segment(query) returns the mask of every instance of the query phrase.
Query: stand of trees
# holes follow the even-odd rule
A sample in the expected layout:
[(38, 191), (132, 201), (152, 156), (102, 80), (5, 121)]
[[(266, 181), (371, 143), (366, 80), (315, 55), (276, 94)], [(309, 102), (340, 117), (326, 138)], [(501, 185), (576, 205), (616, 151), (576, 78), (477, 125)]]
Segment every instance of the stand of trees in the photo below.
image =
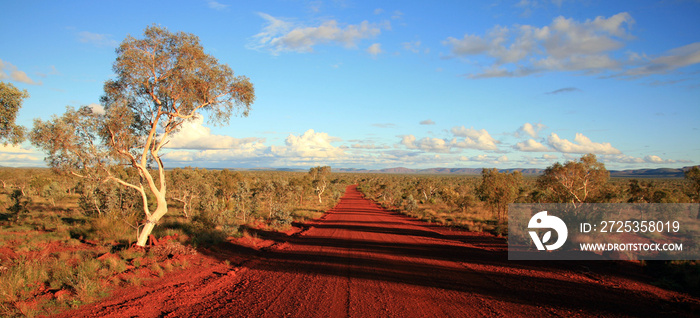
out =
[[(320, 195), (316, 189), (317, 180), (312, 179), (309, 173), (265, 171), (252, 172), (248, 171), (212, 170), (186, 167), (165, 171), (168, 190), (166, 200), (170, 210), (175, 212), (170, 219), (178, 219), (182, 222), (199, 222), (210, 226), (236, 229), (240, 226), (252, 223), (261, 223), (280, 229), (295, 220), (303, 220), (312, 217), (314, 213), (323, 212), (335, 205), (342, 195), (346, 186), (353, 182), (352, 175), (327, 174), (323, 177), (326, 183), (325, 191)], [(108, 182), (58, 173), (54, 170), (37, 168), (0, 168), (0, 180), (4, 186), (0, 191), (0, 209), (14, 212), (13, 217), (18, 216), (29, 203), (43, 202), (58, 209), (74, 206), (87, 218), (107, 218), (120, 222), (132, 222), (131, 227), (136, 228), (140, 225), (137, 216), (143, 209), (143, 201), (139, 192), (114, 182)], [(138, 172), (132, 168), (113, 171), (123, 178), (138, 177)], [(318, 203), (319, 196), (324, 203)], [(40, 208), (35, 204), (32, 209)]]
[(410, 215), (427, 220), (477, 229), (484, 227), (472, 223), (497, 224), (506, 221), (508, 203), (568, 203), (574, 206), (578, 206), (583, 203), (612, 203), (635, 202), (662, 203), (683, 203), (700, 202), (700, 169), (696, 166), (686, 172), (686, 179), (610, 179), (608, 169), (592, 154), (587, 154), (577, 160), (554, 164), (547, 168), (543, 174), (537, 177), (524, 177), (518, 172), (504, 173), (494, 169), (484, 169), (481, 176), (459, 176), (369, 175), (364, 176), (359, 188), (366, 196), (375, 200), (389, 208), (403, 211)]

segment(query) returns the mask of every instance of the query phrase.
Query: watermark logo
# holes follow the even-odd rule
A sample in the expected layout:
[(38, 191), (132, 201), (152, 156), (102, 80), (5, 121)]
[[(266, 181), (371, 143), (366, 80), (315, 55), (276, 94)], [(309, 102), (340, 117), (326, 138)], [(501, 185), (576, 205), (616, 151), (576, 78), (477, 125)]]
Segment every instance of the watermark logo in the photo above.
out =
[(532, 216), (527, 227), (530, 229), (551, 229), (557, 232), (557, 240), (554, 244), (544, 245), (552, 238), (552, 230), (546, 232), (541, 239), (538, 235), (536, 231), (528, 231), (531, 237), (538, 250), (542, 251), (545, 250), (555, 250), (563, 246), (568, 236), (568, 230), (566, 225), (560, 218), (551, 215), (547, 215), (547, 211), (541, 211)]
[(606, 259), (629, 260), (700, 260), (700, 203), (687, 204), (653, 203), (582, 203), (575, 207), (570, 203), (516, 203), (508, 205), (508, 260), (601, 260)]

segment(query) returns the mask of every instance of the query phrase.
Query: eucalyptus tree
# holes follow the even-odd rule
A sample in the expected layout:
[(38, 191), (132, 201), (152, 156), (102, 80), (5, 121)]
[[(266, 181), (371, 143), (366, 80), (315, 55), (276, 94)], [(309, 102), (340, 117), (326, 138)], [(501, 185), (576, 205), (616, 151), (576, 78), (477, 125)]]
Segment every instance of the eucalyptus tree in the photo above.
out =
[(597, 161), (595, 154), (588, 154), (583, 156), (577, 161), (569, 161), (563, 164), (556, 163), (546, 169), (543, 175), (539, 177), (537, 183), (539, 188), (544, 190), (548, 195), (551, 202), (560, 203), (570, 203), (576, 206), (589, 201), (602, 189), (609, 179), (609, 173), (604, 164)]
[(307, 175), (303, 175), (298, 177), (291, 178), (288, 185), (290, 189), (294, 194), (297, 199), (297, 206), (304, 206), (304, 198), (311, 186), (309, 181), (310, 177), (307, 173)]
[(9, 83), (0, 82), (0, 142), (6, 145), (9, 143), (14, 144), (20, 144), (24, 139), (25, 135), (25, 131), (24, 127), (20, 126), (15, 123), (17, 114), (22, 104), (23, 100), (29, 97), (27, 90), (20, 90), (13, 85)]
[(507, 212), (508, 204), (515, 202), (520, 192), (520, 188), (522, 181), (522, 175), (518, 170), (511, 173), (502, 173), (495, 169), (482, 169), (482, 181), (478, 189), (483, 201), (487, 202), (497, 214), (499, 221), (507, 216)]
[(169, 172), (168, 185), (169, 189), (168, 194), (169, 198), (183, 204), (183, 213), (186, 218), (191, 218), (194, 202), (201, 197), (204, 189), (205, 183), (204, 172), (199, 170), (192, 169), (190, 166), (185, 168), (176, 168)]
[[(227, 124), (232, 114), (247, 116), (255, 97), (253, 85), (246, 77), (236, 76), (229, 66), (220, 63), (212, 56), (206, 53), (195, 35), (179, 32), (173, 33), (162, 27), (152, 26), (146, 28), (141, 39), (128, 36), (116, 50), (117, 56), (112, 68), (117, 77), (106, 82), (101, 100), (105, 112), (98, 112), (89, 107), (82, 107), (77, 110), (70, 108), (60, 117), (55, 116), (49, 121), (35, 120), (31, 141), (48, 154), (47, 160), (50, 166), (67, 171), (77, 176), (112, 181), (139, 192), (143, 204), (143, 228), (138, 236), (137, 245), (144, 246), (154, 226), (168, 211), (166, 199), (167, 186), (164, 163), (161, 159), (162, 151), (171, 136), (180, 130), (183, 124), (207, 113), (211, 122)], [(135, 180), (125, 180), (112, 173), (114, 166), (129, 166), (138, 171), (139, 178)], [(155, 207), (149, 208), (149, 193), (155, 200)]]
[(700, 202), (700, 168), (699, 166), (695, 166), (685, 172), (685, 177), (690, 183), (691, 188), (693, 192), (692, 195), (696, 201), (696, 202)]
[(234, 201), (237, 207), (237, 211), (239, 211), (242, 215), (242, 220), (245, 224), (247, 220), (247, 216), (253, 212), (252, 206), (253, 206), (252, 200), (254, 192), (250, 185), (248, 180), (243, 179), (239, 181), (233, 196)]
[(230, 204), (232, 199), (235, 195), (240, 183), (243, 179), (242, 175), (238, 172), (233, 172), (227, 169), (219, 170), (215, 175), (215, 182), (217, 190), (217, 195), (221, 197), (226, 208), (230, 208)]
[(322, 203), (322, 195), (326, 189), (328, 184), (327, 179), (331, 172), (331, 166), (318, 166), (316, 167), (310, 168), (309, 172), (312, 182), (312, 186), (318, 197), (319, 203)]

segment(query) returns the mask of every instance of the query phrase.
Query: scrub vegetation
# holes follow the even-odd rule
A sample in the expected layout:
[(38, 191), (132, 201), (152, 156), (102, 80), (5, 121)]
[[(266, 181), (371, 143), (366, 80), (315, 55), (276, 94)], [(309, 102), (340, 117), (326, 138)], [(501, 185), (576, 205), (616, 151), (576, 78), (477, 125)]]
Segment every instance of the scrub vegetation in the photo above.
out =
[[(536, 177), (522, 176), (518, 171), (507, 173), (492, 169), (483, 169), (482, 176), (428, 175), (367, 175), (361, 180), (359, 188), (367, 197), (375, 200), (387, 208), (428, 222), (475, 231), (483, 231), (503, 236), (507, 236), (507, 206), (511, 203), (569, 203), (575, 206), (586, 203), (700, 203), (700, 170), (697, 166), (687, 170), (684, 179), (677, 178), (673, 179), (649, 178), (645, 179), (611, 178), (603, 163), (597, 161), (594, 155), (588, 154), (575, 161), (554, 164), (546, 169), (542, 175)], [(696, 261), (642, 261), (649, 274), (656, 278), (659, 285), (697, 294), (700, 289), (700, 263)]]
[[(0, 316), (28, 316), (43, 315), (95, 301), (109, 294), (111, 289), (136, 287), (151, 279), (162, 277), (170, 272), (190, 266), (190, 256), (198, 250), (216, 247), (219, 243), (241, 237), (254, 230), (275, 231), (290, 231), (295, 223), (318, 217), (337, 203), (352, 176), (330, 174), (330, 167), (322, 167), (329, 173), (279, 172), (268, 171), (252, 172), (179, 168), (164, 173), (170, 182), (167, 202), (171, 211), (158, 222), (145, 249), (135, 244), (144, 225), (140, 216), (142, 201), (137, 191), (112, 183), (89, 182), (85, 179), (56, 173), (49, 169), (1, 168), (0, 179), (4, 187), (0, 188), (0, 295)], [(321, 194), (318, 190), (318, 183), (326, 185)], [(134, 172), (127, 169), (120, 172), (126, 175)]]

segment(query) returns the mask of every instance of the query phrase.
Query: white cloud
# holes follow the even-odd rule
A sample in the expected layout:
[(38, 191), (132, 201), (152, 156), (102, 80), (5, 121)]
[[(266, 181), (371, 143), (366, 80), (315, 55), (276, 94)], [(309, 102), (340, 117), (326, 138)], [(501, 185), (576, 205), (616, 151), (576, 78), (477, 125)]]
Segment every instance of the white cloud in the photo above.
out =
[(188, 136), (181, 139), (174, 138), (176, 149), (168, 151), (163, 157), (166, 161), (173, 162), (179, 165), (190, 165), (194, 163), (200, 166), (221, 167), (234, 165), (240, 167), (273, 167), (304, 166), (345, 162), (350, 162), (354, 159), (362, 158), (362, 154), (355, 155), (352, 159), (345, 154), (346, 147), (337, 147), (330, 144), (341, 140), (327, 134), (310, 129), (301, 135), (289, 134), (285, 140), (285, 145), (279, 146), (265, 146), (262, 139), (252, 138), (238, 139), (226, 136), (212, 135), (209, 129), (201, 126), (201, 120), (194, 125), (184, 128), (178, 135), (184, 134)]
[(357, 143), (351, 145), (351, 148), (356, 149), (366, 149), (370, 150), (377, 149), (388, 149), (391, 147), (385, 146), (380, 146), (372, 144), (363, 144)]
[(38, 157), (34, 155), (26, 154), (14, 154), (0, 153), (0, 165), (15, 166), (36, 166), (40, 164), (43, 158)]
[(415, 136), (411, 135), (405, 135), (400, 137), (402, 137), (401, 144), (410, 149), (419, 149), (428, 152), (434, 152), (445, 153), (450, 151), (450, 144), (443, 139), (437, 138), (431, 138), (427, 137), (417, 140)]
[(617, 38), (624, 38), (628, 37), (626, 27), (635, 23), (631, 16), (626, 11), (607, 18), (600, 16), (596, 17), (593, 21), (587, 20), (582, 23), (559, 16), (553, 21), (551, 25), (538, 30), (540, 37), (544, 40), (543, 44), (547, 51), (552, 57), (561, 59), (574, 56), (587, 55), (594, 55), (619, 49), (624, 45)]
[(402, 138), (402, 139), (400, 143), (410, 149), (416, 149), (418, 148), (415, 143), (417, 139), (416, 138), (414, 135), (405, 135), (400, 137)]
[(584, 154), (588, 153), (599, 154), (618, 154), (622, 153), (616, 148), (612, 147), (610, 143), (597, 143), (593, 142), (587, 137), (577, 132), (574, 142), (564, 139), (559, 138), (559, 136), (552, 132), (547, 141), (549, 146), (562, 153), (571, 153)]
[(263, 139), (252, 137), (240, 139), (223, 135), (213, 135), (210, 128), (203, 126), (203, 117), (198, 117), (193, 120), (183, 123), (179, 132), (172, 135), (166, 147), (172, 149), (194, 149), (201, 150), (224, 149), (236, 149), (241, 148), (260, 149), (264, 148)]
[(535, 124), (525, 123), (516, 131), (515, 136), (518, 137), (522, 136), (523, 133), (533, 138), (537, 138), (538, 134), (542, 129), (546, 128), (546, 126), (540, 123)]
[(661, 157), (653, 155), (647, 155), (649, 156), (644, 156), (644, 162), (649, 163), (661, 164), (674, 163), (692, 163), (692, 161), (688, 160), (682, 160), (666, 159), (662, 159)]
[(348, 48), (353, 48), (357, 46), (357, 42), (363, 39), (373, 38), (381, 33), (381, 29), (378, 25), (364, 21), (359, 24), (342, 26), (335, 20), (329, 20), (324, 22), (319, 26), (311, 27), (299, 25), (276, 18), (264, 13), (259, 13), (260, 16), (266, 20), (268, 24), (264, 27), (262, 31), (254, 36), (255, 42), (248, 46), (255, 49), (266, 49), (270, 51), (274, 54), (290, 51), (304, 53), (313, 52), (313, 47), (322, 44), (339, 44)]
[(326, 133), (320, 132), (316, 132), (312, 129), (308, 129), (303, 135), (298, 136), (291, 134), (286, 138), (285, 142), (286, 146), (280, 147), (272, 146), (271, 151), (273, 154), (284, 157), (301, 157), (302, 159), (311, 158), (336, 158), (344, 156), (344, 152), (341, 148), (331, 145), (331, 142), (340, 141), (340, 139), (330, 136)]
[(700, 42), (696, 42), (694, 43), (670, 50), (661, 56), (653, 59), (639, 67), (631, 69), (623, 73), (623, 75), (634, 76), (641, 76), (655, 74), (663, 74), (678, 68), (700, 63)]
[(616, 155), (605, 155), (601, 156), (603, 160), (609, 162), (633, 164), (662, 164), (685, 163), (692, 163), (692, 161), (686, 160), (663, 159), (659, 156), (655, 155), (647, 155), (642, 158), (621, 154)]
[(550, 160), (558, 159), (558, 156), (549, 154), (544, 154), (541, 159)]
[(648, 155), (644, 157), (644, 161), (648, 163), (660, 164), (665, 163), (675, 163), (675, 160), (665, 160), (658, 156), (654, 155)]
[(421, 41), (413, 41), (411, 42), (403, 42), (402, 44), (403, 48), (409, 51), (415, 53), (420, 53)]
[(78, 32), (78, 40), (83, 43), (89, 43), (99, 47), (115, 47), (119, 44), (116, 40), (112, 39), (110, 34), (104, 34), (94, 33), (86, 31)]
[(492, 137), (490, 135), (485, 129), (477, 130), (462, 126), (460, 127), (454, 127), (450, 130), (455, 136), (464, 138), (461, 140), (455, 139), (452, 141), (452, 145), (459, 148), (469, 149), (492, 150), (497, 150), (496, 144), (500, 143)]
[(592, 73), (622, 68), (623, 63), (607, 55), (623, 47), (624, 41), (631, 38), (627, 30), (635, 22), (629, 13), (623, 12), (607, 18), (601, 16), (581, 22), (561, 16), (554, 19), (550, 25), (540, 27), (528, 25), (504, 26), (495, 26), (484, 35), (466, 34), (461, 38), (449, 37), (442, 43), (450, 48), (453, 57), (473, 57), (484, 56), (493, 60), (493, 63), (486, 63), (484, 68), (479, 72), (468, 74), (472, 78), (507, 77), (518, 77), (546, 71), (581, 71)]
[(216, 1), (211, 0), (207, 2), (208, 7), (212, 9), (218, 10), (220, 11), (225, 9), (230, 6), (228, 5), (226, 5)]
[(38, 166), (42, 165), (43, 154), (38, 152), (34, 150), (24, 148), (19, 145), (4, 145), (0, 144), (0, 165), (17, 167), (20, 166)]
[(370, 54), (374, 56), (376, 56), (384, 52), (382, 51), (381, 47), (381, 44), (379, 43), (375, 43), (371, 45), (370, 45), (366, 51)]
[(25, 72), (20, 70), (14, 65), (8, 62), (2, 61), (0, 58), (0, 80), (10, 80), (22, 83), (33, 85), (42, 85), (42, 82), (37, 82), (31, 79)]
[(500, 156), (494, 156), (486, 155), (482, 154), (482, 155), (473, 156), (471, 157), (463, 156), (459, 157), (460, 162), (461, 161), (476, 162), (494, 164), (501, 164), (505, 163), (509, 161), (508, 157), (504, 155)]
[(544, 145), (532, 139), (528, 140), (523, 142), (520, 142), (515, 145), (515, 149), (522, 151), (531, 152), (546, 152), (553, 151)]
[(6, 145), (0, 144), (0, 153), (22, 154), (28, 154), (33, 153), (33, 151), (22, 147), (19, 145), (12, 145), (10, 144)]
[(451, 53), (457, 56), (477, 55), (487, 53), (490, 49), (490, 45), (488, 41), (479, 36), (467, 34), (461, 39), (450, 37), (442, 43), (451, 47)]
[(434, 125), (436, 124), (433, 120), (429, 119), (425, 119), (427, 120), (420, 121), (419, 124), (422, 125)]
[(450, 147), (448, 142), (443, 139), (426, 137), (417, 141), (417, 145), (419, 149), (430, 152), (434, 152), (445, 153), (450, 151)]
[(193, 164), (207, 166), (207, 163), (218, 162), (222, 162), (226, 164), (230, 164), (234, 162), (238, 164), (249, 162), (257, 162), (264, 157), (264, 153), (265, 149), (259, 144), (244, 144), (239, 147), (231, 149), (216, 149), (194, 150), (185, 149), (183, 150), (175, 150), (169, 151), (162, 156), (165, 161), (177, 162), (183, 165), (189, 165)]

